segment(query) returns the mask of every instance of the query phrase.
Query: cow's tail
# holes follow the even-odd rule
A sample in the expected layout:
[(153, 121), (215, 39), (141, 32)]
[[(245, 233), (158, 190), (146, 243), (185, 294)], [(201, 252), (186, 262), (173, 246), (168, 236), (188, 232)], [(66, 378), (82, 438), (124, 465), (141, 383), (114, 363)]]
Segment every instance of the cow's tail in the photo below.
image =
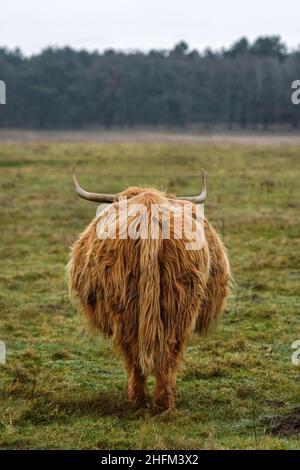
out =
[(161, 239), (152, 239), (150, 231), (148, 228), (148, 239), (141, 239), (140, 260), (139, 300), (139, 329), (138, 333), (139, 351), (139, 362), (143, 373), (148, 376), (157, 361), (158, 363), (163, 354), (164, 337), (164, 329), (160, 309), (160, 272), (158, 255), (161, 247)]

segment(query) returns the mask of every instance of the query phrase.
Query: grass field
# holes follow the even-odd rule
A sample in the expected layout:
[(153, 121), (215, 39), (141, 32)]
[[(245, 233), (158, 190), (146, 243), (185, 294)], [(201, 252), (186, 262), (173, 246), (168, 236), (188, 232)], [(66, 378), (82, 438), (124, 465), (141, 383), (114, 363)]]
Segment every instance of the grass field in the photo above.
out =
[[(300, 337), (300, 222), (300, 147), (284, 145), (257, 146), (230, 144), (130, 142), (85, 143), (1, 142), (0, 146), (1, 260), (0, 285), (0, 337), (7, 345), (7, 363), (0, 366), (0, 448), (27, 449), (31, 448), (106, 449), (300, 449), (300, 367), (291, 363), (291, 344)], [(137, 411), (130, 407), (124, 394), (125, 376), (121, 362), (113, 352), (110, 342), (97, 337), (89, 337), (69, 301), (65, 271), (69, 247), (95, 214), (96, 205), (76, 198), (71, 188), (70, 167), (74, 161), (80, 162), (78, 173), (81, 184), (91, 190), (117, 192), (130, 185), (151, 185), (180, 194), (193, 194), (199, 189), (199, 173), (203, 166), (207, 171), (208, 197), (205, 209), (206, 216), (222, 234), (227, 246), (236, 283), (222, 320), (216, 332), (208, 338), (195, 337), (190, 344), (178, 378), (176, 411), (160, 416), (152, 416), (147, 410)]]

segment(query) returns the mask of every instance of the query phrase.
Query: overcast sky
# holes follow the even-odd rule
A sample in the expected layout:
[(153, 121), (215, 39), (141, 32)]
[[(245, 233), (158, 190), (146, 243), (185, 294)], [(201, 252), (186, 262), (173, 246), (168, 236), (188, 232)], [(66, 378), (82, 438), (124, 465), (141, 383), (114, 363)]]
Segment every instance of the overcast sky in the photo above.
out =
[(76, 48), (96, 49), (101, 50), (107, 48), (148, 50), (152, 48), (170, 48), (181, 39), (186, 40), (192, 48), (203, 49), (208, 46), (215, 48), (228, 45), (245, 34), (251, 41), (259, 35), (280, 34), (289, 47), (295, 47), (300, 44), (300, 0), (148, 0), (3, 0), (0, 6), (0, 46), (19, 47), (27, 54), (37, 52), (49, 45), (56, 46), (69, 45)]

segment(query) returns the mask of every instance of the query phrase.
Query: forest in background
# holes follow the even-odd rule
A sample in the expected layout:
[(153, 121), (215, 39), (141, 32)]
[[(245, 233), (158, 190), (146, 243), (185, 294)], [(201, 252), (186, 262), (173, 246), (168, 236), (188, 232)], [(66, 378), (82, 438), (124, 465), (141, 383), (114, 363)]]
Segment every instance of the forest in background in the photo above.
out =
[(7, 105), (0, 107), (0, 128), (71, 129), (148, 126), (182, 127), (199, 124), (209, 127), (221, 124), (229, 128), (237, 126), (254, 130), (258, 128), (268, 129), (271, 125), (281, 125), (296, 128), (300, 126), (300, 107), (291, 103), (291, 83), (300, 78), (300, 48), (290, 52), (279, 36), (261, 36), (251, 43), (245, 38), (241, 38), (229, 48), (216, 51), (209, 49), (203, 51), (191, 50), (186, 42), (181, 41), (170, 50), (152, 50), (146, 53), (138, 51), (122, 52), (110, 49), (102, 53), (68, 48), (48, 48), (37, 54), (26, 58), (19, 49), (11, 50), (4, 47), (0, 48), (0, 79), (6, 82)]

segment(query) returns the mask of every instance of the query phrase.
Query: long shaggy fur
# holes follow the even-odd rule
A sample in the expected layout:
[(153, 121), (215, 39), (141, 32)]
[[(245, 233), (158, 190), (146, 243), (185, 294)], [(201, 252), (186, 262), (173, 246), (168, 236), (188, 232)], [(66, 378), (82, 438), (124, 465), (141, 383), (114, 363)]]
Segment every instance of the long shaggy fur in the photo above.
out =
[[(230, 283), (230, 269), (225, 249), (220, 238), (205, 218), (204, 225), (204, 240), (200, 250), (186, 250), (186, 244), (190, 239), (190, 233), (184, 233), (182, 239), (177, 239), (175, 225), (171, 225), (170, 239), (164, 239), (162, 235), (164, 220), (161, 214), (156, 219), (151, 213), (150, 208), (151, 204), (163, 204), (171, 209), (176, 205), (184, 204), (163, 193), (153, 189), (130, 188), (119, 195), (119, 201), (115, 202), (108, 211), (108, 221), (110, 209), (117, 209), (119, 218), (122, 211), (121, 196), (127, 196), (129, 211), (128, 220), (139, 225), (129, 210), (135, 204), (142, 204), (147, 210), (142, 216), (148, 218), (148, 231), (151, 223), (156, 224), (158, 231), (157, 239), (139, 237), (122, 239), (123, 226), (119, 230), (115, 239), (99, 239), (97, 235), (97, 226), (104, 218), (103, 213), (96, 217), (86, 229), (72, 248), (68, 269), (70, 294), (76, 301), (92, 327), (106, 336), (112, 336), (114, 343), (124, 360), (128, 375), (128, 398), (138, 404), (144, 403), (146, 396), (146, 379), (149, 374), (156, 376), (156, 386), (153, 398), (153, 407), (158, 411), (170, 408), (174, 405), (174, 393), (177, 369), (187, 342), (194, 330), (204, 334), (216, 323), (222, 312)], [(193, 206), (192, 222), (195, 229), (195, 206)]]

